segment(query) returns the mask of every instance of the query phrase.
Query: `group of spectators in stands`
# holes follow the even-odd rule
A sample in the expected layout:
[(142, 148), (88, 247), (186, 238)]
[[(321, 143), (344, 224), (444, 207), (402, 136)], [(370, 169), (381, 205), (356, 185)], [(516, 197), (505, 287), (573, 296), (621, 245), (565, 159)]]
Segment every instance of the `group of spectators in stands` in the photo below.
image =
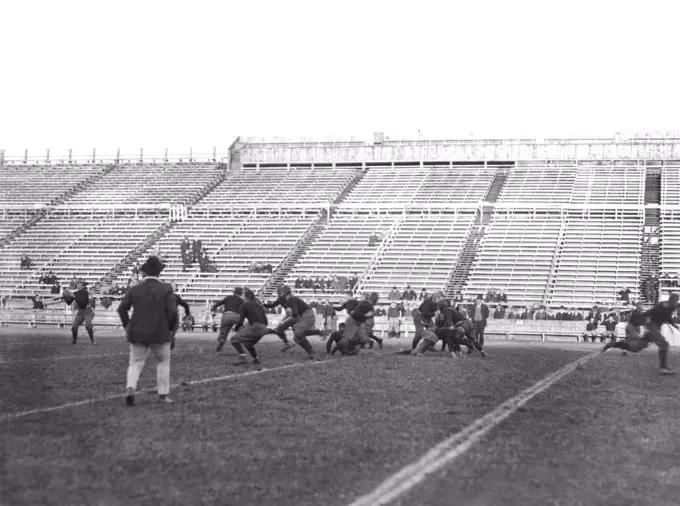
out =
[(352, 277), (340, 276), (333, 274), (323, 277), (298, 277), (293, 284), (296, 290), (304, 289), (308, 290), (312, 290), (314, 294), (321, 293), (344, 293), (349, 292), (354, 293), (357, 284), (359, 280), (357, 273), (353, 273)]
[(369, 247), (373, 247), (379, 243), (382, 239), (382, 235), (380, 232), (376, 231), (369, 236), (369, 244), (368, 242)]
[(190, 240), (186, 235), (180, 243), (180, 249), (182, 261), (182, 272), (186, 272), (190, 268), (197, 262), (201, 273), (213, 273), (218, 271), (217, 266), (211, 260), (205, 248), (203, 247), (201, 239), (195, 238)]
[(34, 264), (33, 260), (26, 254), (25, 253), (21, 255), (20, 264), (20, 269), (23, 270), (28, 270), (32, 268)]
[(407, 285), (404, 291), (400, 291), (395, 285), (392, 289), (388, 295), (388, 300), (393, 301), (403, 300), (408, 301), (423, 300), (427, 299), (431, 295), (427, 292), (426, 288), (422, 288), (420, 292), (416, 293), (411, 287), (410, 285)]
[(274, 268), (273, 267), (271, 263), (264, 264), (260, 262), (254, 262), (249, 266), (249, 271), (253, 273), (272, 273)]

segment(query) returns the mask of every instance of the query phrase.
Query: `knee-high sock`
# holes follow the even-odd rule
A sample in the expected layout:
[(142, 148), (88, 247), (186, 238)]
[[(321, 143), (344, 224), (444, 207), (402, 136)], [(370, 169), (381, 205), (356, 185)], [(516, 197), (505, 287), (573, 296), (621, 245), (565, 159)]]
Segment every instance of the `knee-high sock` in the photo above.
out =
[(92, 342), (94, 339), (94, 335), (93, 328), (91, 327), (89, 327), (86, 329), (89, 337)]
[(250, 345), (252, 346), (247, 346), (246, 349), (254, 360), (258, 358), (257, 352), (254, 346)]
[(245, 350), (243, 345), (239, 342), (235, 343), (232, 340), (232, 345), (237, 351), (239, 355), (245, 355)]
[(412, 354), (416, 355), (417, 354), (423, 353), (429, 349), (429, 348), (434, 344), (429, 341), (424, 339), (422, 339), (418, 344), (416, 348), (413, 350)]
[(303, 348), (305, 352), (309, 354), (313, 354), (314, 353), (313, 349), (311, 345), (305, 336), (301, 336), (296, 336), (294, 337), (294, 341)]
[(412, 350), (415, 350), (422, 338), (422, 336), (420, 335), (415, 335), (412, 342)]
[(304, 337), (316, 335), (318, 336), (322, 335), (320, 330), (314, 329), (308, 329), (303, 332)]
[(659, 351), (659, 364), (660, 368), (665, 369), (669, 368), (668, 367), (667, 356), (668, 358), (668, 351), (669, 350), (660, 348)]
[(78, 330), (78, 328), (77, 327), (73, 327), (72, 330), (72, 337), (74, 341), (77, 340)]

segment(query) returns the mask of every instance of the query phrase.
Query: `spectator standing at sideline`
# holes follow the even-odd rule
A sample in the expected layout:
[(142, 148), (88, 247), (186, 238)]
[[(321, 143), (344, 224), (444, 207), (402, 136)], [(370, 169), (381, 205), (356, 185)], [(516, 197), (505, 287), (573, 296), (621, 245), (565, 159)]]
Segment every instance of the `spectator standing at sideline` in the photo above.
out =
[[(151, 350), (157, 360), (157, 385), (159, 400), (166, 403), (173, 402), (168, 396), (170, 387), (171, 332), (174, 328), (178, 317), (176, 300), (171, 286), (161, 281), (159, 277), (165, 266), (158, 257), (152, 256), (140, 267), (145, 276), (142, 282), (130, 289), (119, 305), (118, 311), (130, 345), (130, 356), (127, 377), (126, 403), (130, 406), (134, 405), (134, 397), (140, 375)], [(131, 318), (128, 313), (131, 308), (134, 310)]]

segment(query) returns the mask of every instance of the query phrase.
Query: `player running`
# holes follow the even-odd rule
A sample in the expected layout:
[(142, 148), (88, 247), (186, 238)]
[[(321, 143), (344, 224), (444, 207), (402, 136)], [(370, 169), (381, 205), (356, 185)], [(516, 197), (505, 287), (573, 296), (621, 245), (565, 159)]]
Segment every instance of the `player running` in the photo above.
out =
[(680, 327), (672, 322), (673, 313), (678, 309), (678, 304), (680, 297), (679, 293), (672, 293), (667, 301), (658, 304), (641, 315), (647, 319), (644, 325), (645, 331), (643, 337), (637, 337), (631, 332), (633, 337), (621, 342), (609, 342), (603, 347), (602, 352), (603, 353), (612, 348), (616, 348), (635, 353), (640, 351), (648, 347), (650, 343), (656, 344), (659, 351), (659, 362), (660, 374), (665, 375), (674, 375), (676, 371), (672, 371), (668, 366), (667, 360), (669, 348), (669, 344), (661, 333), (661, 328), (663, 324), (667, 324), (680, 331)]
[[(290, 287), (285, 285), (280, 288), (278, 299), (272, 303), (264, 305), (263, 307), (272, 308), (280, 305), (285, 309), (290, 308), (290, 317), (294, 319), (295, 323), (293, 324), (294, 342), (303, 348), (309, 359), (317, 359), (313, 348), (307, 337), (311, 335), (326, 336), (330, 333), (316, 329), (316, 316), (311, 307), (298, 297), (292, 295)], [(285, 331), (281, 331), (281, 325), (274, 331), (287, 343), (285, 336)], [(286, 323), (285, 320), (281, 323)]]
[(70, 305), (75, 301), (77, 311), (72, 324), (72, 344), (75, 345), (77, 341), (79, 327), (85, 322), (85, 327), (90, 339), (91, 343), (95, 344), (93, 325), (94, 311), (90, 303), (90, 295), (84, 286), (80, 281), (76, 286), (76, 291), (72, 294), (65, 289), (62, 297), (66, 303)]

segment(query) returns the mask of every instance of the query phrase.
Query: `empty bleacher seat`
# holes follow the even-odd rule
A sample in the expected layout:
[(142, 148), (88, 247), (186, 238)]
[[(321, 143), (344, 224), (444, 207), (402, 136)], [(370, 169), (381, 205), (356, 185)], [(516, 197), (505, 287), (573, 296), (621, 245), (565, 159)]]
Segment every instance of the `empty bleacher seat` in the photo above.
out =
[(493, 218), (479, 247), (477, 256), (470, 273), (470, 278), (464, 293), (467, 299), (483, 293), (490, 289), (502, 290), (508, 294), (508, 303), (515, 305), (540, 303), (544, 296), (560, 231), (561, 221), (559, 214), (496, 213)]
[(617, 219), (602, 212), (599, 216), (567, 216), (563, 238), (558, 253), (558, 260), (555, 270), (550, 302), (553, 306), (572, 305), (587, 307), (598, 301), (605, 303), (612, 303), (616, 300), (618, 291), (624, 287), (630, 288), (633, 292), (631, 299), (636, 299), (637, 287), (640, 272), (641, 242), (643, 219), (642, 213), (628, 215), (623, 219)]

